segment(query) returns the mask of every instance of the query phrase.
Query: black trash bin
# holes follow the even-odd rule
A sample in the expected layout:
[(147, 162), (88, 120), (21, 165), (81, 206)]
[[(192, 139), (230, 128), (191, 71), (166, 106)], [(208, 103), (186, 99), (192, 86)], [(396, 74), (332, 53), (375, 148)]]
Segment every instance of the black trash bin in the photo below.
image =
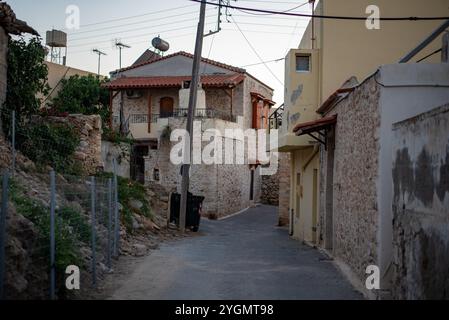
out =
[[(200, 223), (201, 215), (202, 204), (205, 198), (201, 196), (195, 196), (189, 192), (188, 194), (186, 218), (186, 225), (185, 227), (190, 229), (195, 232), (197, 232), (199, 228)], [(180, 207), (181, 199), (181, 195), (178, 193), (172, 193), (170, 201), (170, 217), (169, 222), (172, 222), (179, 226)]]

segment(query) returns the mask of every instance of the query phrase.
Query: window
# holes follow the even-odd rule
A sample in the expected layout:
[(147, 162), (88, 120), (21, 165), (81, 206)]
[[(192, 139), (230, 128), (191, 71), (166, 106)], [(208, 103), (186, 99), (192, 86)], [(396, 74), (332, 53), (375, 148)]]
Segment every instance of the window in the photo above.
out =
[(153, 172), (153, 180), (156, 181), (160, 181), (160, 173), (159, 169), (154, 169)]
[(300, 55), (296, 55), (296, 71), (299, 72), (310, 72), (310, 61), (311, 57), (310, 55), (302, 54)]

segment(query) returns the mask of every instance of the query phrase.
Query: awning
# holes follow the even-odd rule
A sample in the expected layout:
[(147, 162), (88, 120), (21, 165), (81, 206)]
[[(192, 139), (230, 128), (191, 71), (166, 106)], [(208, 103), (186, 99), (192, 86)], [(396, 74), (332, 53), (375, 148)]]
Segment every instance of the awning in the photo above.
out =
[[(298, 124), (293, 130), (297, 136), (308, 135), (320, 143), (322, 143), (326, 149), (327, 141), (327, 132), (330, 128), (336, 124), (337, 120), (337, 115), (327, 117), (317, 120), (304, 123)], [(312, 134), (314, 133), (318, 133), (318, 136)]]
[(299, 124), (292, 130), (297, 134), (295, 135), (299, 136), (315, 132), (321, 131), (330, 127), (336, 124), (337, 120), (337, 115), (327, 117), (317, 120)]

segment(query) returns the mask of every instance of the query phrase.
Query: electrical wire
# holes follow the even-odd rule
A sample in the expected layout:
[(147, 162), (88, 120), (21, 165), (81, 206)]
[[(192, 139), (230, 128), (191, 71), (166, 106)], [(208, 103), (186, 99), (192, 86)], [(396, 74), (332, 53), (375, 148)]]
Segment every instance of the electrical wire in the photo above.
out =
[[(241, 9), (237, 9), (237, 10), (245, 13), (248, 14), (256, 16), (269, 16), (274, 14), (274, 13), (256, 14), (257, 13), (247, 12), (247, 10)], [(310, 3), (308, 2), (306, 2), (290, 9), (284, 10), (286, 11), (280, 11), (283, 13), (287, 13), (300, 8)]]
[[(127, 26), (135, 25), (144, 23), (148, 23), (148, 19), (144, 20), (143, 20), (135, 22), (123, 24), (118, 24), (114, 26), (111, 26), (93, 29), (92, 30), (80, 31), (72, 32), (68, 34), (69, 37), (75, 35), (89, 33), (106, 30), (109, 30), (115, 28), (121, 28)], [(190, 12), (173, 15), (167, 16), (162, 17), (154, 19), (151, 19), (151, 22), (163, 20), (165, 20), (169, 18), (173, 18), (181, 16), (185, 16), (199, 13), (196, 11), (190, 11)], [(213, 9), (209, 9), (209, 11), (211, 10)]]
[(130, 16), (114, 19), (106, 20), (94, 23), (86, 24), (82, 25), (82, 27), (88, 27), (96, 25), (104, 24), (112, 22), (121, 21), (140, 17), (157, 14), (159, 13), (168, 12), (176, 10), (195, 6), (195, 4), (191, 4), (193, 5), (189, 5), (171, 8), (153, 12), (146, 13), (138, 15)]
[[(71, 39), (69, 40), (72, 41), (77, 41), (91, 39), (107, 36), (125, 33), (142, 30), (143, 26), (138, 28), (128, 29), (123, 31), (111, 32), (98, 35), (88, 36), (79, 38)], [(146, 28), (150, 28), (164, 26), (176, 24), (184, 22), (189, 22), (193, 20), (190, 18), (188, 19), (181, 20), (174, 22), (170, 22), (156, 25), (146, 26), (144, 27)], [(206, 16), (208, 17), (206, 18), (210, 17), (212, 16)]]
[(286, 59), (284, 58), (278, 58), (280, 59), (268, 60), (270, 61), (265, 61), (258, 63), (250, 64), (242, 66), (239, 68), (244, 68), (249, 67), (256, 66), (267, 63), (278, 62)]
[(254, 53), (257, 56), (260, 61), (277, 81), (283, 86), (284, 86), (284, 84), (274, 73), (264, 61), (258, 53), (257, 51), (240, 28), (239, 26), (233, 17), (231, 15), (231, 18), (234, 23)]
[(442, 51), (442, 48), (440, 48), (429, 54), (417, 61), (415, 62), (417, 63), (421, 62), (429, 58), (438, 53)]
[[(303, 17), (316, 18), (323, 19), (346, 20), (361, 20), (365, 21), (370, 18), (365, 17), (347, 16), (318, 15), (287, 12), (283, 12), (271, 10), (259, 9), (244, 7), (228, 5), (222, 5), (220, 6), (232, 9), (240, 10), (240, 11), (244, 10), (252, 12), (266, 13), (271, 14), (283, 15)], [(445, 20), (449, 20), (449, 16), (442, 16), (438, 17), (379, 17), (374, 20), (387, 21), (422, 21)], [(219, 6), (219, 4), (211, 2), (206, 2), (206, 4), (217, 6)], [(203, 2), (200, 0), (188, 0), (190, 1), (199, 3)]]

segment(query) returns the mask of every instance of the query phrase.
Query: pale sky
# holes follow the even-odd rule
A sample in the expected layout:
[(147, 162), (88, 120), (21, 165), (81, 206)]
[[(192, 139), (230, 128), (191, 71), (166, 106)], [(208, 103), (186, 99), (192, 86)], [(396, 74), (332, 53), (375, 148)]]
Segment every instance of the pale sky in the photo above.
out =
[[(115, 38), (133, 47), (122, 52), (122, 66), (127, 66), (133, 63), (145, 49), (150, 48), (152, 38), (159, 35), (170, 43), (171, 47), (168, 54), (180, 51), (194, 52), (195, 34), (199, 16), (199, 4), (186, 0), (63, 0), (7, 0), (19, 19), (25, 20), (45, 38), (45, 31), (54, 28), (68, 33), (68, 45), (67, 66), (97, 72), (97, 56), (92, 53), (92, 49), (97, 48), (105, 52), (107, 56), (102, 56), (101, 73), (106, 75), (111, 71), (117, 69), (119, 64), (119, 52), (113, 45)], [(269, 61), (285, 57), (288, 49), (297, 47), (308, 22), (308, 18), (250, 14), (232, 9), (231, 14), (263, 61)], [(204, 57), (247, 69), (247, 71), (268, 85), (275, 89), (274, 100), (279, 106), (283, 101), (284, 61), (266, 63), (280, 81), (279, 82), (263, 64), (248, 66), (261, 62), (239, 31), (234, 23), (227, 23), (223, 11), (222, 22), (222, 31), (214, 36), (205, 38), (203, 52)], [(248, 7), (261, 8), (283, 11), (296, 7), (309, 1), (281, 0), (277, 1), (251, 0), (239, 0), (233, 4)], [(66, 30), (66, 7), (74, 4), (80, 8), (80, 30)], [(206, 30), (214, 29), (217, 21), (217, 11), (215, 7), (207, 6)], [(291, 12), (311, 13), (310, 5), (305, 5)]]

